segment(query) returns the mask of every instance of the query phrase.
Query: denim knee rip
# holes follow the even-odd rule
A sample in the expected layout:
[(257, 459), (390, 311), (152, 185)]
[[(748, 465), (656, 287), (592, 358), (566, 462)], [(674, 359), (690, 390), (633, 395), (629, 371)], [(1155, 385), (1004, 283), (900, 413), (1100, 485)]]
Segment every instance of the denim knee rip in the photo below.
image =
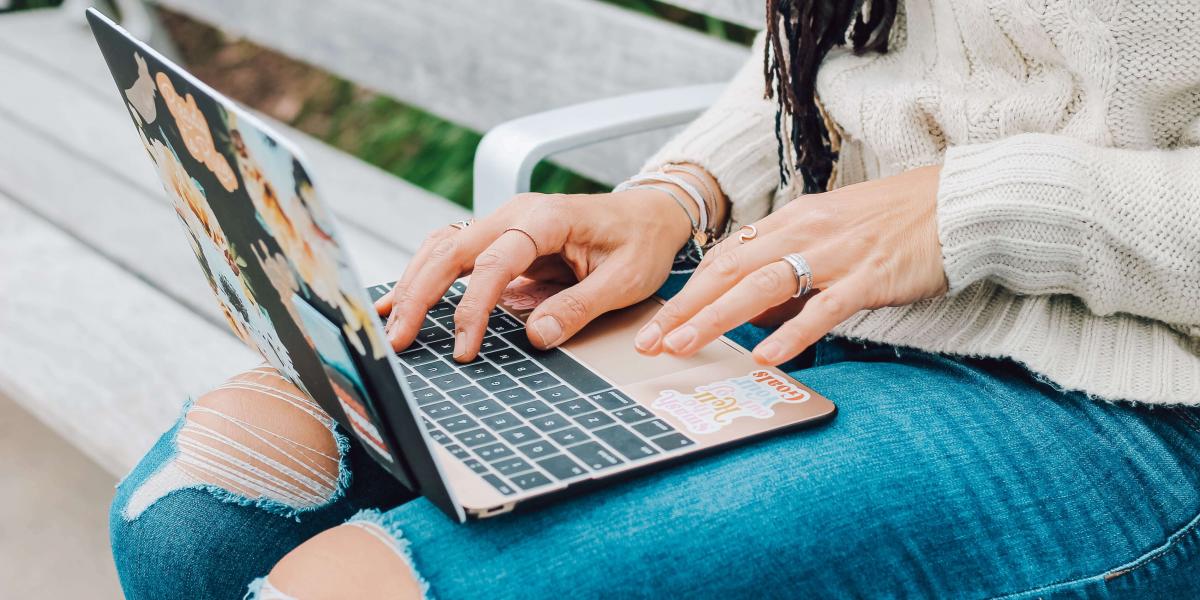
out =
[[(212, 408), (196, 405), (191, 399), (185, 404), (183, 414), (171, 433), (172, 454), (131, 494), (121, 513), (126, 521), (133, 521), (157, 501), (178, 490), (199, 489), (207, 491), (222, 501), (256, 507), (289, 518), (297, 518), (301, 513), (321, 508), (339, 499), (349, 485), (351, 474), (346, 461), (349, 440), (338, 431), (332, 418), (328, 416), (309, 398), (250, 381), (233, 380), (217, 388), (262, 394), (264, 398), (283, 402), (320, 423), (333, 437), (338, 456), (333, 456)], [(198, 422), (186, 420), (189, 414), (203, 414), (228, 425), (253, 442), (254, 446)], [(337, 475), (333, 476), (314, 465), (321, 460), (337, 462)], [(254, 370), (249, 373), (272, 374), (265, 370)], [(266, 454), (267, 449), (276, 453), (278, 457)]]
[[(345, 526), (357, 527), (379, 540), (392, 550), (409, 569), (421, 590), (421, 597), (427, 600), (432, 600), (429, 583), (421, 576), (415, 565), (409, 541), (404, 538), (402, 530), (396, 520), (377, 510), (369, 509), (360, 511), (346, 521)], [(244, 600), (296, 600), (295, 598), (281, 591), (271, 583), (267, 575), (256, 579), (249, 584)]]

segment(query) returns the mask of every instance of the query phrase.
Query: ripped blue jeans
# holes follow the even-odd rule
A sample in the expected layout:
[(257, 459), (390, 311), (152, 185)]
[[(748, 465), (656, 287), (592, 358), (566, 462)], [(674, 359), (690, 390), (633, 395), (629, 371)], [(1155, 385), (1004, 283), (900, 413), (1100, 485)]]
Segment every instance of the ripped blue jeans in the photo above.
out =
[[(1052, 388), (1012, 362), (943, 356), (911, 350), (827, 338), (793, 366), (794, 375), (839, 404), (839, 414), (830, 424), (766, 439), (528, 512), (459, 526), (423, 499), (406, 497), (352, 440), (341, 450), (343, 477), (325, 502), (297, 509), (284, 502), (248, 502), (207, 486), (146, 490), (177, 454), (177, 425), (118, 487), (111, 518), (114, 556), (128, 598), (235, 598), (260, 587), (274, 563), (304, 540), (347, 519), (371, 522), (411, 553), (410, 560), (432, 595), (443, 598), (680, 597), (706, 598), (879, 597), (1062, 597), (1179, 598), (1200, 596), (1200, 409), (1151, 408), (1098, 402)], [(746, 325), (731, 336), (751, 346), (764, 332)]]

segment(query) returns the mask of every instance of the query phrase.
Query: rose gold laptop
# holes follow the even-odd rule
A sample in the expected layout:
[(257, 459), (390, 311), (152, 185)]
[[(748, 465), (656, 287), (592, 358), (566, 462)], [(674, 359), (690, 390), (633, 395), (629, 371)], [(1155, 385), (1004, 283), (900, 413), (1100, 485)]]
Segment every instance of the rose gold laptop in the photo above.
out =
[(523, 319), (556, 288), (524, 279), (511, 285), (492, 314), (479, 359), (462, 366), (451, 359), (454, 307), (467, 283), (459, 280), (429, 313), (416, 342), (402, 353), (392, 353), (371, 303), (389, 287), (363, 288), (347, 259), (303, 156), (287, 139), (91, 9), (87, 16), (127, 109), (175, 207), (189, 242), (233, 331), (318, 403), (406, 488), (426, 496), (452, 518), (460, 521), (494, 516), (760, 436), (830, 419), (835, 405), (780, 370), (756, 365), (747, 351), (723, 337), (689, 359), (641, 356), (633, 350), (633, 336), (658, 308), (656, 299), (601, 317), (558, 350), (538, 351), (527, 342)]

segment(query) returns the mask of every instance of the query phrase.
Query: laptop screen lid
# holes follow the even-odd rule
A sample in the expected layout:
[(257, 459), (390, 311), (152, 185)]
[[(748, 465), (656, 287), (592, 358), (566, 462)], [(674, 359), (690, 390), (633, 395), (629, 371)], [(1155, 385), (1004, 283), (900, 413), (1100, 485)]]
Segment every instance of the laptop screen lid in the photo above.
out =
[(339, 243), (332, 216), (324, 209), (300, 151), (254, 116), (192, 76), (91, 8), (86, 16), (139, 136), (153, 162), (230, 329), (362, 442), (363, 448), (408, 489), (426, 496), (454, 520), (466, 518), (445, 481), (409, 390), (371, 302)]

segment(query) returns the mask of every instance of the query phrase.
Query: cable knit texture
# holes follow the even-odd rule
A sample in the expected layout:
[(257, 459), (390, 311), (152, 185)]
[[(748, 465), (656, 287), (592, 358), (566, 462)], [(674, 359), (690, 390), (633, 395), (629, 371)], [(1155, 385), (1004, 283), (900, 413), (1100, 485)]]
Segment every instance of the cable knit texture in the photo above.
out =
[[(1200, 405), (1200, 3), (1190, 0), (1133, 3), (1116, 0), (994, 0), (987, 2), (909, 0), (902, 8), (888, 54), (856, 56), (842, 50), (829, 55), (818, 75), (818, 94), (844, 139), (835, 185), (843, 186), (930, 164), (944, 164), (938, 200), (939, 229), (950, 294), (913, 305), (862, 312), (834, 330), (837, 335), (953, 354), (1012, 358), (1062, 389), (1082, 390), (1104, 400)], [(650, 160), (649, 166), (691, 160), (712, 172), (732, 200), (736, 222), (754, 221), (795, 195), (794, 190), (778, 190), (773, 104), (763, 98), (760, 39), (749, 62), (717, 104)]]

